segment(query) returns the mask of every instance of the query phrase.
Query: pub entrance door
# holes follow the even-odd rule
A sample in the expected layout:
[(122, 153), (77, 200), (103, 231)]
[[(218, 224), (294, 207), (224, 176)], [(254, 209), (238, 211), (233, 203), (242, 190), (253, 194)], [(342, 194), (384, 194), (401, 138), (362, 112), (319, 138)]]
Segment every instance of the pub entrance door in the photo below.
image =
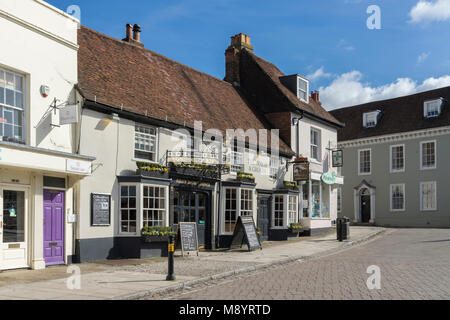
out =
[(178, 226), (178, 222), (197, 222), (197, 227), (199, 246), (206, 246), (210, 241), (209, 227), (210, 223), (210, 217), (209, 194), (206, 192), (196, 192), (179, 190), (175, 189), (174, 198), (174, 226), (176, 230)]

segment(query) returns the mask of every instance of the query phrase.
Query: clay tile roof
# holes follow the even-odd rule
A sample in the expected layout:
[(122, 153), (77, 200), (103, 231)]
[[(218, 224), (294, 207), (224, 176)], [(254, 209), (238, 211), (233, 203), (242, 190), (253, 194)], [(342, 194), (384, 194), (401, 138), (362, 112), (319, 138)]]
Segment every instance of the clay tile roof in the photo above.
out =
[(327, 111), (323, 108), (321, 104), (317, 102), (310, 98), (308, 103), (304, 102), (297, 98), (297, 96), (284, 85), (281, 83), (280, 78), (286, 75), (278, 69), (274, 64), (263, 59), (259, 57), (253, 53), (246, 51), (246, 52), (260, 67), (267, 75), (275, 85), (284, 95), (294, 107), (311, 114), (340, 126), (344, 125), (334, 117)]
[[(416, 94), (382, 101), (377, 101), (355, 106), (338, 109), (330, 111), (336, 118), (345, 123), (345, 127), (338, 131), (338, 141), (344, 141), (371, 137), (426, 129), (446, 126), (450, 126), (450, 106), (448, 102), (450, 99), (450, 86)], [(424, 118), (424, 102), (430, 100), (438, 99), (443, 98), (447, 100), (440, 115), (434, 118)], [(366, 112), (375, 111), (381, 110), (381, 116), (375, 128), (363, 128), (363, 114)]]
[[(78, 87), (86, 99), (94, 101), (113, 107), (122, 107), (127, 111), (176, 124), (193, 128), (195, 121), (203, 121), (203, 130), (215, 128), (223, 132), (227, 129), (272, 129), (265, 121), (263, 116), (258, 115), (231, 84), (196, 70), (149, 50), (110, 37), (85, 27), (81, 27), (79, 31), (79, 50), (78, 57), (79, 79)], [(279, 150), (291, 155), (294, 151), (280, 138)]]

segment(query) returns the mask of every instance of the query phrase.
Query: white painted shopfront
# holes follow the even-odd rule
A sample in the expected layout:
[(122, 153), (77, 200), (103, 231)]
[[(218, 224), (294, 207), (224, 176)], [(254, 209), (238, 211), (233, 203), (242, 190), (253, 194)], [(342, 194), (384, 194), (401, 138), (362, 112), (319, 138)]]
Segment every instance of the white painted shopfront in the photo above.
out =
[(73, 224), (77, 222), (74, 207), (76, 185), (80, 179), (91, 174), (92, 157), (85, 157), (77, 154), (77, 142), (74, 133), (76, 123), (65, 124), (60, 122), (61, 110), (70, 104), (74, 110), (78, 108), (73, 86), (77, 83), (77, 20), (58, 9), (41, 0), (24, 0), (18, 1), (0, 0), (0, 42), (3, 46), (0, 55), (0, 270), (22, 268), (42, 269), (49, 265), (70, 263), (73, 255)]

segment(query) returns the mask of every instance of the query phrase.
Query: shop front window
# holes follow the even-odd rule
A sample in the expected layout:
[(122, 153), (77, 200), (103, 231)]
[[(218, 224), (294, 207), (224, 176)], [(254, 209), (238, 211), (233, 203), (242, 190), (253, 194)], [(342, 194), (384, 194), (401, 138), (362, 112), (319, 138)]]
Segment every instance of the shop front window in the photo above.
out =
[(3, 243), (11, 243), (24, 242), (25, 236), (25, 192), (3, 190)]
[(121, 186), (120, 219), (120, 232), (125, 233), (136, 233), (137, 229), (137, 199), (136, 186)]
[(311, 214), (312, 218), (320, 218), (322, 217), (321, 212), (321, 186), (321, 182), (319, 181), (312, 181), (311, 189), (312, 203)]
[(143, 227), (161, 226), (165, 226), (166, 200), (166, 188), (162, 187), (150, 186), (143, 186)]
[(251, 190), (245, 189), (241, 189), (241, 209), (240, 207), (241, 216), (252, 216), (253, 214), (253, 191)]
[(309, 190), (310, 186), (309, 182), (307, 182), (302, 186), (303, 202), (303, 218), (309, 218)]
[(276, 227), (283, 227), (284, 225), (284, 196), (282, 195), (275, 195), (274, 200), (274, 211), (273, 226)]

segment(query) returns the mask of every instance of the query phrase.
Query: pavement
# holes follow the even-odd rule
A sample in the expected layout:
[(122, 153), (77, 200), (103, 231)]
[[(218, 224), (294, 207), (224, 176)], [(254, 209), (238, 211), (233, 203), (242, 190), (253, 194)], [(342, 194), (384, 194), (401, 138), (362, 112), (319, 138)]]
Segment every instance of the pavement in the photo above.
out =
[(370, 240), (387, 232), (387, 229), (376, 227), (351, 227), (351, 239), (342, 242), (338, 242), (334, 231), (311, 237), (300, 238), (296, 240), (284, 242), (265, 242), (262, 250), (250, 252), (243, 249), (220, 251), (201, 251), (198, 256), (181, 257), (177, 252), (175, 260), (176, 281), (166, 281), (167, 269), (167, 258), (120, 260), (112, 260), (66, 266), (57, 266), (48, 268), (44, 270), (21, 270), (5, 271), (0, 273), (0, 299), (37, 300), (105, 300), (110, 299), (117, 300), (156, 297), (166, 294), (174, 294), (190, 287), (234, 277), (238, 275), (247, 275), (297, 261), (305, 261), (314, 257), (325, 256)]
[(199, 284), (170, 293), (148, 296), (143, 299), (208, 300), (357, 300), (450, 300), (450, 229), (391, 229), (381, 237), (376, 237), (360, 246), (353, 246), (321, 257), (298, 261), (273, 267), (248, 274), (237, 275), (215, 283)]

